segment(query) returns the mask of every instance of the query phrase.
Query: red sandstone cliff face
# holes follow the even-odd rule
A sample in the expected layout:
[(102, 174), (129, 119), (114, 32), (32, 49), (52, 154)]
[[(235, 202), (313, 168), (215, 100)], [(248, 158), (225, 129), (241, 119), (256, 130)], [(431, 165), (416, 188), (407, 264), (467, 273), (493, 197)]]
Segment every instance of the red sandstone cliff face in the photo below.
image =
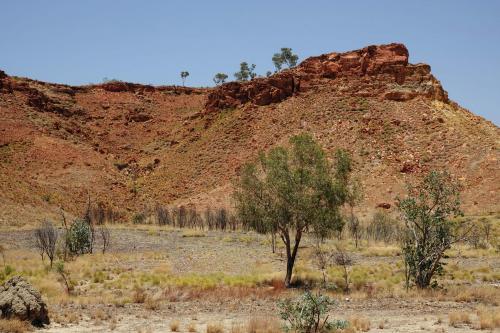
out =
[[(394, 209), (395, 197), (403, 195), (406, 182), (416, 180), (430, 170), (446, 168), (464, 184), (463, 203), (466, 212), (475, 213), (498, 211), (498, 194), (499, 128), (448, 100), (445, 91), (431, 74), (429, 65), (408, 63), (408, 52), (402, 44), (390, 44), (344, 53), (333, 53), (307, 59), (295, 68), (244, 83), (234, 82), (208, 89), (168, 86), (158, 87), (117, 81), (77, 87), (9, 76), (0, 71), (0, 225), (31, 223), (45, 217), (58, 219), (60, 206), (74, 214), (81, 214), (90, 190), (93, 200), (113, 209), (123, 221), (148, 206), (190, 204), (202, 209), (206, 206), (231, 208), (232, 184), (243, 164), (256, 158), (259, 151), (287, 142), (290, 136), (305, 131), (310, 132), (330, 155), (338, 148), (348, 149), (355, 163), (355, 175), (362, 182), (366, 195), (362, 208), (370, 219), (370, 208)], [(226, 113), (216, 111), (228, 107)]]
[(206, 110), (212, 110), (236, 107), (243, 104), (250, 103), (261, 106), (279, 102), (291, 96), (327, 84), (339, 86), (339, 95), (346, 95), (368, 97), (379, 97), (387, 100), (404, 101), (412, 99), (418, 96), (424, 96), (441, 101), (448, 101), (447, 94), (436, 79), (432, 76), (430, 66), (423, 64), (412, 65), (408, 63), (408, 49), (402, 44), (390, 44), (377, 46), (369, 46), (359, 50), (343, 53), (331, 53), (308, 58), (295, 68), (283, 71), (268, 78), (258, 78), (248, 82), (230, 82), (215, 89), (207, 97)]

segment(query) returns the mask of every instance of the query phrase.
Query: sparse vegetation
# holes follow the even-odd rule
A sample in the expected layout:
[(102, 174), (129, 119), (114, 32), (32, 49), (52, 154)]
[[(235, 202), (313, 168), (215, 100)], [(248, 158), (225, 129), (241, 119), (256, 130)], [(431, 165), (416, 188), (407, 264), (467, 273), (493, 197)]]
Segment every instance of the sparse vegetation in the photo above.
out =
[(235, 77), (237, 81), (246, 81), (251, 80), (255, 78), (257, 74), (255, 72), (256, 65), (254, 64), (253, 63), (250, 67), (247, 62), (242, 62), (240, 65), (240, 69), (238, 72), (234, 73), (234, 77)]
[(285, 65), (289, 68), (295, 67), (297, 65), (298, 57), (297, 55), (293, 53), (291, 48), (281, 48), (280, 52), (273, 55), (272, 60), (277, 72), (281, 71), (282, 67)]
[(216, 85), (219, 85), (225, 83), (225, 81), (228, 77), (229, 76), (224, 73), (218, 73), (214, 76), (213, 80)]

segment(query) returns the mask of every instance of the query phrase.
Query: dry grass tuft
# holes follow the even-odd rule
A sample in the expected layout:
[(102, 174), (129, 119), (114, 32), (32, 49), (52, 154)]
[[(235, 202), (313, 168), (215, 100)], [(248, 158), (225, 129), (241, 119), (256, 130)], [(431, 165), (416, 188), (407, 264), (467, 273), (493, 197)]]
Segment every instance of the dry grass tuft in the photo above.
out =
[(470, 317), (468, 313), (463, 311), (457, 311), (449, 313), (449, 325), (456, 328), (460, 326), (465, 324), (469, 325), (472, 323)]
[(349, 323), (351, 327), (358, 331), (366, 332), (370, 330), (370, 321), (366, 318), (360, 316), (354, 315), (349, 318)]
[(478, 321), (479, 323), (478, 328), (482, 330), (500, 328), (500, 309), (497, 308), (493, 309), (488, 309), (482, 308), (477, 310)]
[(147, 297), (145, 290), (142, 288), (139, 287), (135, 288), (133, 293), (132, 295), (132, 299), (133, 303), (136, 303), (141, 304), (145, 302)]
[(180, 327), (180, 322), (178, 320), (174, 320), (172, 321), (171, 321), (169, 326), (171, 331), (174, 332), (178, 332)]
[(220, 324), (212, 323), (207, 324), (206, 333), (223, 333), (223, 328)]
[(5, 333), (22, 333), (26, 332), (31, 331), (33, 330), (32, 326), (27, 322), (25, 321), (21, 321), (17, 319), (9, 319), (11, 320), (4, 319), (0, 319), (0, 332)]
[(450, 288), (448, 294), (451, 298), (453, 300), (457, 302), (480, 302), (493, 305), (498, 305), (500, 297), (500, 289), (496, 288), (492, 286), (477, 286), (473, 287), (467, 287), (469, 288), (458, 287)]
[(193, 332), (197, 332), (196, 325), (193, 323), (189, 323), (187, 327), (188, 332), (195, 333)]
[(160, 307), (160, 303), (159, 299), (152, 297), (146, 297), (146, 299), (144, 303), (144, 307), (148, 310), (155, 311), (159, 309)]
[(246, 333), (281, 333), (282, 331), (279, 325), (279, 321), (269, 317), (252, 317), (247, 324)]
[(73, 312), (68, 313), (70, 314), (66, 313), (66, 322), (73, 324), (75, 324), (79, 323), (80, 319), (80, 318), (77, 313)]

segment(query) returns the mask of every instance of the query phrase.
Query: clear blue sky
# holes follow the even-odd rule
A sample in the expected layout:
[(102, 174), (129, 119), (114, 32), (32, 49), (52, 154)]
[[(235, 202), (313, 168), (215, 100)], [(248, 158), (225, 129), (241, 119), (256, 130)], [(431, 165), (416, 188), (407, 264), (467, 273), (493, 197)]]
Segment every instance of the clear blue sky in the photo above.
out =
[(191, 74), (186, 83), (195, 86), (213, 85), (211, 78), (216, 72), (235, 73), (241, 60), (255, 63), (260, 74), (272, 69), (271, 55), (281, 47), (291, 47), (303, 59), (309, 56), (335, 51), (345, 51), (379, 43), (402, 42), (409, 48), (411, 63), (424, 62), (430, 64), (434, 73), (455, 101), (499, 125), (500, 119), (500, 1), (341, 1), (238, 1), (234, 0), (216, 1), (129, 1), (93, 0), (79, 1), (57, 0), (46, 1), (0, 0), (0, 68), (12, 75), (24, 76), (46, 81), (73, 84), (84, 84), (101, 81), (105, 77), (135, 82), (157, 84), (180, 84), (179, 71), (188, 70)]

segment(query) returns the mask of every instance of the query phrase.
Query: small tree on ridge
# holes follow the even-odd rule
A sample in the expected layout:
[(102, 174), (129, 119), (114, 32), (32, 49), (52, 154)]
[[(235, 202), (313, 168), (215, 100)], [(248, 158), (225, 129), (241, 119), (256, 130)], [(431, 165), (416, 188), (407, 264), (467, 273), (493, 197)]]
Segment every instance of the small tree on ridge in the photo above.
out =
[(188, 76), (190, 75), (188, 71), (182, 71), (180, 74), (182, 81), (183, 86), (185, 85), (185, 81)]
[(223, 84), (228, 77), (229, 76), (224, 73), (218, 73), (214, 76), (213, 80), (216, 85)]
[(281, 48), (280, 52), (273, 55), (272, 60), (277, 72), (281, 71), (281, 70), (284, 64), (285, 65), (289, 68), (295, 67), (297, 65), (298, 57), (297, 55), (293, 53), (291, 48)]

